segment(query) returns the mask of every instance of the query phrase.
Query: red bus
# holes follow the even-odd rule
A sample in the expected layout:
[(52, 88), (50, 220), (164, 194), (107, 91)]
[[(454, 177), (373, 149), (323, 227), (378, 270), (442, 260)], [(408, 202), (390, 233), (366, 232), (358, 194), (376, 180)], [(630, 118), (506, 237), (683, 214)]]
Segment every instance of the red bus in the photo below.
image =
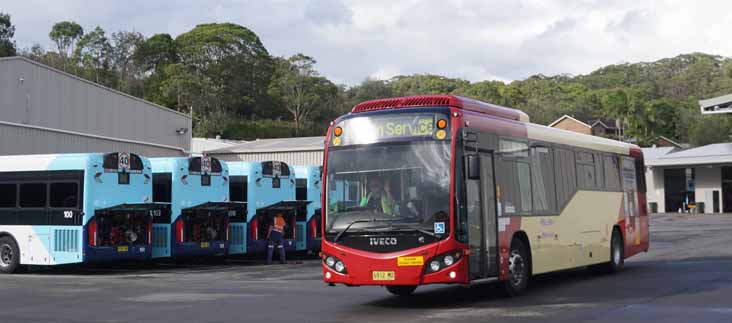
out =
[(411, 295), (419, 284), (465, 284), (488, 281), (501, 281), (509, 295), (518, 295), (526, 289), (532, 275), (585, 266), (604, 272), (615, 272), (622, 269), (626, 258), (649, 249), (643, 155), (638, 146), (608, 139), (571, 132), (530, 123), (527, 114), (517, 110), (452, 95), (431, 95), (374, 100), (357, 104), (351, 112), (335, 120), (328, 130), (324, 164), (322, 267), (326, 283), (352, 286), (381, 285), (394, 295)]

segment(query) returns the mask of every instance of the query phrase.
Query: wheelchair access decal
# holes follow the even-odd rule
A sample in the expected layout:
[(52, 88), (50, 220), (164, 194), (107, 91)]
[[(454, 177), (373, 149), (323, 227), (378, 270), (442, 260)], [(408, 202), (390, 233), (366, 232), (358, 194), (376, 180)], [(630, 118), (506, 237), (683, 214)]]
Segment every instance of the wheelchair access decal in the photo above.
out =
[(434, 233), (437, 234), (444, 234), (445, 232), (445, 222), (435, 222), (434, 225)]

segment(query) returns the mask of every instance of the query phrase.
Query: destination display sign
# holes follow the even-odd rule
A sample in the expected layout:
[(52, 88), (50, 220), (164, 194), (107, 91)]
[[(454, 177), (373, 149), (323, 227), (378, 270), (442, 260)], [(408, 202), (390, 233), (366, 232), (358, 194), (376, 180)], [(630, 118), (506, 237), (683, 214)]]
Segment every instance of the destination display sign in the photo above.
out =
[[(397, 114), (385, 116), (359, 117), (345, 120), (337, 125), (340, 129), (334, 131), (333, 138), (336, 142), (330, 141), (335, 145), (367, 144), (387, 140), (391, 140), (403, 138), (432, 138), (438, 130), (436, 122), (439, 120), (448, 120), (445, 115), (439, 114), (419, 113), (421, 114)], [(443, 121), (446, 125), (447, 121)]]

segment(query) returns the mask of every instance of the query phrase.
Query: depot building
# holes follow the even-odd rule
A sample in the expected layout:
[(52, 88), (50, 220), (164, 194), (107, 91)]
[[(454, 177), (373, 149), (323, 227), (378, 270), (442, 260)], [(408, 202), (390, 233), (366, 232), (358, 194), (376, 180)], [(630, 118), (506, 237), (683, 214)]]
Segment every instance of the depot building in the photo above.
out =
[(649, 206), (651, 212), (732, 213), (732, 143), (721, 143), (687, 149), (674, 147), (643, 148), (646, 167), (647, 195)]
[(106, 152), (118, 151), (134, 153), (150, 157), (163, 156), (188, 156), (191, 145), (191, 133), (192, 121), (190, 116), (95, 83), (22, 57), (0, 58), (0, 155)]

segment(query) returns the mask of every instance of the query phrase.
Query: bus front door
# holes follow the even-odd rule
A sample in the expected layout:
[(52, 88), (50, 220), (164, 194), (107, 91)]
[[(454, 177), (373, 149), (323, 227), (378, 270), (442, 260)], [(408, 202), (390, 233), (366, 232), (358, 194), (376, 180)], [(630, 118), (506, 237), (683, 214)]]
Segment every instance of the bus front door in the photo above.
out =
[[(479, 163), (474, 163), (473, 167), (479, 167), (479, 176), (471, 176), (466, 171), (466, 202), (467, 212), (468, 238), (470, 249), (469, 263), (471, 280), (493, 277), (497, 274), (497, 225), (493, 159), (492, 153), (486, 152), (478, 152), (473, 155), (479, 157)], [(466, 169), (470, 168), (470, 162), (466, 162)]]

